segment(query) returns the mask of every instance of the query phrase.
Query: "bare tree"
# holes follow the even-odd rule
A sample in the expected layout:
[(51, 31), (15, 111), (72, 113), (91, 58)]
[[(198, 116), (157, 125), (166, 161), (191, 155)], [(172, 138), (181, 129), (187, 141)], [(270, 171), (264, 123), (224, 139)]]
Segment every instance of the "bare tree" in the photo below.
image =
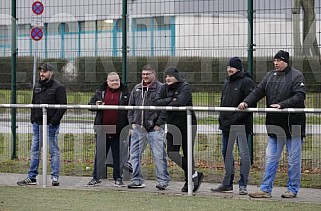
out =
[[(315, 9), (314, 11), (315, 4), (315, 0), (293, 0), (293, 4), (292, 11), (293, 17), (294, 39), (295, 54), (298, 55), (302, 53), (303, 55), (308, 56), (312, 55), (313, 56), (317, 55), (320, 56), (320, 51), (316, 37), (316, 28)], [(303, 21), (303, 42), (302, 47), (301, 49), (300, 34), (300, 16), (301, 6), (304, 14)]]

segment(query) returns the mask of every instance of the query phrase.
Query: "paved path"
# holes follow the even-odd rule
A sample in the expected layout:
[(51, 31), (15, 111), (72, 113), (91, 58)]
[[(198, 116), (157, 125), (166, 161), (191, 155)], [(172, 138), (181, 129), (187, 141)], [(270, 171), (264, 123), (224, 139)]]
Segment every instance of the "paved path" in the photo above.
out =
[[(80, 134), (89, 133), (94, 133), (93, 128), (93, 123), (87, 123), (76, 122), (72, 123), (62, 123), (60, 127), (60, 133), (63, 134), (67, 133)], [(200, 134), (221, 134), (221, 132), (218, 128), (218, 125), (214, 124), (215, 125), (197, 125), (197, 132)], [(28, 122), (17, 122), (17, 133), (32, 133), (32, 128), (30, 123)], [(306, 127), (306, 134), (321, 134), (321, 125), (312, 125), (308, 124)], [(11, 133), (11, 123), (9, 122), (0, 122), (0, 133)], [(266, 126), (264, 125), (254, 125), (254, 133), (257, 134), (266, 134)]]
[[(100, 191), (98, 190), (108, 189), (124, 191), (133, 192), (143, 192), (180, 195), (187, 195), (187, 193), (183, 193), (180, 191), (183, 185), (183, 182), (177, 182), (171, 181), (170, 184), (165, 191), (161, 191), (156, 188), (156, 181), (149, 180), (145, 181), (146, 187), (141, 189), (129, 189), (126, 187), (113, 187), (113, 181), (107, 179), (103, 180), (99, 186), (91, 187), (86, 187), (86, 183), (90, 181), (91, 177), (60, 176), (60, 186), (56, 187), (52, 187), (48, 176), (48, 184), (47, 188), (72, 189), (91, 190)], [(284, 187), (276, 187), (273, 189), (272, 198), (270, 199), (252, 199), (255, 200), (262, 200), (296, 202), (303, 202), (321, 204), (321, 189), (317, 189), (301, 188), (297, 198), (289, 199), (284, 199), (280, 197), (282, 193), (286, 190)], [(201, 196), (221, 198), (249, 199), (251, 199), (247, 196), (238, 195), (238, 187), (234, 184), (234, 193), (211, 193), (210, 188), (216, 187), (218, 184), (209, 183), (203, 182), (199, 190), (193, 195)], [(24, 174), (18, 174), (0, 173), (0, 186), (17, 186), (16, 181), (23, 179), (27, 176)], [(249, 192), (252, 192), (258, 190), (257, 186), (249, 185), (248, 188)], [(39, 175), (37, 188), (43, 188), (42, 183), (42, 177)], [(129, 184), (131, 181), (125, 181), (125, 184)]]

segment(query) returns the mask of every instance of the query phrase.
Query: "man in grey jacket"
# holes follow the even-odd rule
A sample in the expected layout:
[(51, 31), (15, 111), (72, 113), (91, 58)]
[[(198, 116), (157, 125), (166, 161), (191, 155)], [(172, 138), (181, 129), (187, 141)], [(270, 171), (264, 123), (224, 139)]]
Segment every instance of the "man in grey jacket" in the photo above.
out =
[[(146, 147), (147, 142), (149, 143), (154, 159), (156, 170), (156, 175), (158, 183), (156, 187), (160, 190), (165, 190), (168, 185), (169, 180), (169, 176), (167, 168), (167, 157), (165, 147), (164, 128), (159, 126), (164, 125), (165, 121), (160, 115), (161, 111), (149, 110), (128, 110), (128, 120), (132, 127), (131, 134), (131, 139), (130, 156), (133, 169), (133, 176), (132, 183), (128, 185), (128, 188), (142, 188), (145, 186), (141, 168), (141, 164), (142, 154)], [(129, 105), (134, 106), (154, 106), (154, 99), (162, 84), (157, 79), (154, 67), (148, 64), (143, 67), (142, 72), (142, 82), (136, 85), (133, 89), (130, 96)]]

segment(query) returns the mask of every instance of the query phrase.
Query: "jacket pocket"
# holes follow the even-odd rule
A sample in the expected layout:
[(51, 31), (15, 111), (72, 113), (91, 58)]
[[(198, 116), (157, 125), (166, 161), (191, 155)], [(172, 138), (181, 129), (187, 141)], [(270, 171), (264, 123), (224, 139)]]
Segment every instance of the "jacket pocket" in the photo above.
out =
[(56, 94), (56, 90), (54, 89), (47, 89), (46, 92), (49, 96), (52, 96)]

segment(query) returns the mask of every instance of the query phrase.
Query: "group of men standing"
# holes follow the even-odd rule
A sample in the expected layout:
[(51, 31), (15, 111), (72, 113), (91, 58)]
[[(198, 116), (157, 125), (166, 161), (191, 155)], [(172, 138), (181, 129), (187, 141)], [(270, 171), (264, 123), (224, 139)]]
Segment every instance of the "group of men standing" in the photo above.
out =
[[(170, 180), (167, 163), (167, 156), (184, 170), (185, 183), (181, 191), (188, 192), (187, 177), (187, 120), (186, 111), (132, 110), (93, 110), (97, 113), (95, 119), (96, 151), (94, 165), (93, 177), (87, 185), (96, 185), (101, 183), (102, 173), (101, 166), (105, 165), (105, 159), (110, 147), (112, 153), (114, 186), (125, 187), (123, 180), (123, 168), (125, 159), (121, 158), (122, 139), (130, 135), (130, 162), (132, 166), (132, 182), (126, 187), (131, 188), (141, 188), (145, 187), (141, 166), (142, 162), (142, 154), (149, 143), (154, 160), (157, 183), (156, 188), (160, 190), (166, 190)], [(289, 65), (289, 53), (281, 50), (274, 57), (273, 61), (275, 69), (268, 72), (260, 83), (256, 87), (249, 75), (243, 68), (240, 58), (236, 57), (231, 58), (227, 64), (227, 77), (222, 88), (221, 101), (221, 107), (237, 107), (242, 110), (251, 107), (255, 107), (259, 100), (266, 96), (266, 106), (274, 109), (293, 108), (303, 108), (306, 94), (304, 77), (300, 72)], [(128, 89), (120, 80), (119, 76), (116, 72), (112, 72), (107, 75), (107, 79), (95, 92), (89, 103), (91, 105), (120, 105), (143, 106), (193, 106), (191, 86), (185, 80), (176, 67), (168, 67), (165, 71), (165, 83), (158, 82), (155, 68), (147, 63), (142, 69), (142, 81), (134, 87), (130, 94)], [(248, 195), (257, 198), (270, 198), (281, 152), (286, 144), (288, 159), (288, 179), (286, 192), (282, 195), (283, 199), (296, 197), (299, 190), (301, 177), (301, 159), (302, 141), (305, 134), (305, 113), (277, 113), (267, 113), (266, 120), (268, 139), (265, 170), (260, 190)], [(248, 145), (248, 138), (252, 133), (252, 114), (248, 112), (220, 112), (219, 119), (219, 127), (222, 131), (222, 152), (225, 168), (225, 174), (221, 185), (210, 190), (216, 192), (233, 192), (234, 166), (233, 148), (236, 141), (240, 154), (240, 169), (239, 194), (244, 195), (248, 194), (247, 186), (251, 163)], [(65, 87), (52, 78), (53, 66), (49, 64), (45, 64), (40, 67), (40, 78), (33, 90), (32, 104), (67, 104)], [(64, 109), (48, 109), (49, 139), (52, 171), (51, 175), (53, 187), (58, 185), (60, 156), (57, 139), (61, 119), (65, 111)], [(31, 164), (27, 178), (17, 183), (19, 185), (27, 185), (36, 184), (36, 177), (38, 173), (39, 159), (41, 144), (40, 127), (42, 123), (41, 109), (32, 109), (31, 118), (33, 125), (33, 136), (31, 150)], [(193, 193), (198, 190), (204, 177), (203, 173), (195, 171), (194, 152), (193, 149), (192, 163)], [(192, 110), (192, 145), (194, 150), (197, 123), (195, 114)], [(165, 135), (165, 123), (168, 127)], [(179, 154), (182, 147), (183, 155)]]

